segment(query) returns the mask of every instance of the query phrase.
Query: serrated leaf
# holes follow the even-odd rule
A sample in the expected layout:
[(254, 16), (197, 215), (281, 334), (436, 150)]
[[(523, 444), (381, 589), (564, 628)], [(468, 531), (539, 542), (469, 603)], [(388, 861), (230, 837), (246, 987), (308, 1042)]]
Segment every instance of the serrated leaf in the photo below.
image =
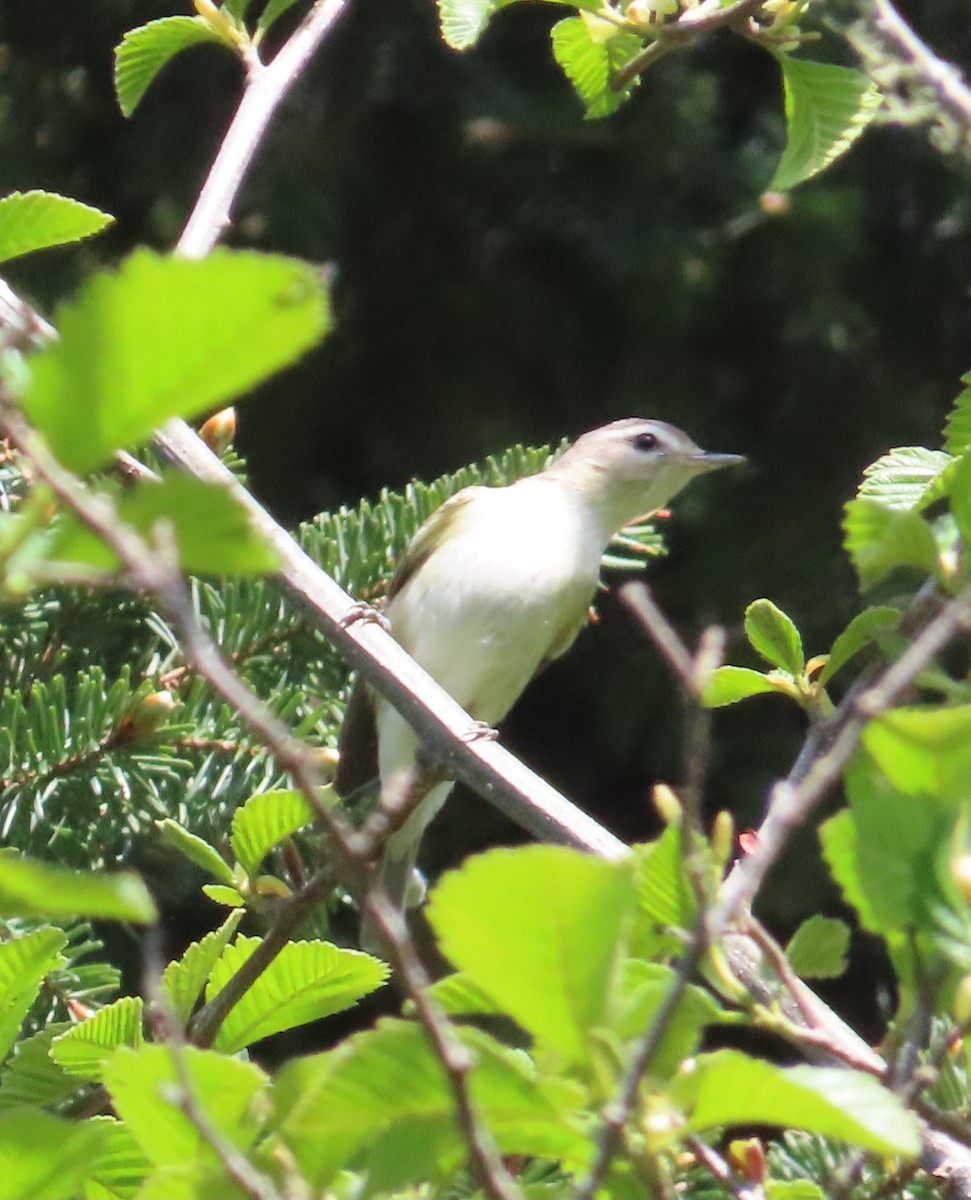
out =
[(302, 793), (294, 789), (265, 792), (253, 795), (234, 813), (231, 830), (231, 845), (238, 861), (251, 879), (256, 877), (265, 856), (273, 848), (316, 819), (315, 813)]
[(777, 690), (766, 674), (747, 668), (732, 666), (724, 666), (716, 669), (709, 677), (706, 683), (703, 695), (703, 702), (706, 707), (715, 708), (729, 705), (755, 695), (769, 693)]
[(153, 899), (139, 876), (131, 872), (98, 875), (87, 871), (75, 871), (4, 852), (0, 857), (0, 916), (35, 916), (57, 918), (87, 918), (128, 921), (138, 924), (152, 924), (158, 915)]
[(849, 811), (827, 821), (820, 831), (825, 857), (848, 902), (855, 907), (864, 926), (872, 932), (888, 935), (933, 926), (935, 909), (944, 901), (938, 879), (937, 860), (951, 833), (952, 822), (944, 809), (897, 790), (867, 755), (858, 755), (847, 770), (845, 780)]
[(621, 32), (605, 41), (595, 36), (586, 20), (581, 17), (568, 17), (558, 22), (551, 31), (553, 54), (584, 104), (586, 118), (593, 119), (603, 117), (615, 112), (629, 98), (637, 80), (622, 88), (616, 90), (611, 84), (614, 73), (637, 55), (644, 47), (637, 35)]
[(878, 638), (880, 634), (889, 632), (895, 628), (900, 618), (900, 609), (885, 605), (871, 607), (856, 615), (833, 643), (825, 666), (818, 676), (818, 682), (823, 686), (857, 653)]
[(847, 503), (843, 523), (845, 546), (859, 577), (861, 588), (868, 589), (897, 567), (911, 567), (937, 577), (940, 570), (939, 556), (933, 533), (926, 521), (915, 511), (891, 510), (870, 499), (857, 499)]
[(72, 1074), (94, 1080), (100, 1080), (104, 1064), (119, 1046), (139, 1047), (142, 1043), (143, 1002), (140, 997), (123, 997), (101, 1009), (69, 1030), (54, 1039), (51, 1050), (53, 1059)]
[(840, 977), (846, 970), (851, 929), (843, 921), (815, 914), (799, 926), (786, 948), (786, 953), (793, 970), (803, 979), (831, 979)]
[(438, 11), (443, 40), (453, 49), (462, 50), (474, 44), (495, 12), (513, 2), (513, 0), (438, 0)]
[(58, 1022), (46, 1026), (31, 1036), (18, 1040), (12, 1054), (0, 1074), (0, 1111), (26, 1105), (41, 1107), (54, 1105), (77, 1091), (81, 1084), (79, 1080), (68, 1073), (50, 1057), (50, 1045), (54, 1037), (72, 1027), (69, 1022)]
[(269, 30), (276, 21), (298, 1), (296, 0), (269, 0), (259, 18), (258, 23), (258, 29), (262, 32)]
[(585, 1061), (590, 1049), (590, 1031), (604, 1020), (612, 979), (622, 954), (621, 931), (634, 904), (633, 861), (607, 862), (564, 847), (530, 846), (513, 850), (497, 849), (470, 859), (459, 869), (444, 876), (433, 891), (425, 911), (447, 958), (535, 1037), (538, 1043), (555, 1048), (568, 1062)]
[[(156, 1165), (176, 1164), (197, 1159), (215, 1161), (215, 1153), (183, 1110), (180, 1101), (182, 1084), (170, 1048), (162, 1045), (144, 1045), (138, 1049), (118, 1049), (104, 1066), (103, 1078), (116, 1111), (147, 1158)], [(252, 1145), (263, 1123), (260, 1102), (269, 1085), (266, 1075), (255, 1065), (221, 1054), (188, 1046), (179, 1050), (194, 1100), (214, 1128), (237, 1149), (245, 1151)]]
[[(116, 503), (117, 518), (150, 539), (160, 521), (172, 532), (182, 570), (199, 575), (265, 574), (279, 567), (279, 557), (264, 535), (257, 529), (242, 504), (224, 486), (181, 473), (168, 473), (160, 483), (141, 483), (121, 494)], [(73, 514), (65, 513), (46, 550), (46, 562), (80, 563), (110, 572), (120, 570), (122, 563), (110, 546)]]
[(155, 821), (156, 826), (166, 842), (207, 873), (229, 885), (233, 885), (234, 879), (232, 870), (214, 847), (170, 818)]
[(183, 1024), (187, 1022), (203, 990), (213, 968), (238, 926), (244, 914), (244, 909), (235, 909), (219, 927), (188, 947), (179, 960), (169, 963), (164, 970), (161, 979), (161, 989), (173, 1013)]
[(730, 1049), (698, 1056), (693, 1069), (676, 1077), (670, 1086), (670, 1099), (687, 1109), (689, 1129), (697, 1133), (725, 1126), (767, 1123), (800, 1129), (841, 1140), (874, 1152), (912, 1157), (919, 1152), (920, 1142), (914, 1118), (888, 1089), (865, 1073), (846, 1069), (800, 1066), (784, 1068)]
[(428, 988), (429, 993), (448, 1015), (499, 1014), (503, 1010), (490, 995), (460, 972), (456, 972), (437, 981)]
[(929, 705), (921, 707), (902, 707), (891, 710), (868, 722), (861, 740), (882, 771), (898, 790), (908, 795), (924, 794), (950, 803), (962, 803), (971, 796), (971, 704), (950, 707)]
[[(387, 979), (387, 965), (363, 952), (340, 948), (323, 941), (294, 941), (286, 945), (231, 1011), (221, 1026), (214, 1045), (216, 1049), (232, 1054), (256, 1041), (271, 1035), (349, 1008), (365, 995), (377, 989)], [(225, 950), (212, 970), (206, 988), (206, 999), (212, 1000), (261, 943), (261, 938), (239, 936)]]
[[(967, 386), (958, 397), (953, 408), (947, 418), (944, 432), (945, 436), (944, 449), (953, 454), (961, 454), (971, 446), (971, 387)], [(971, 386), (971, 372), (962, 378), (963, 383)]]
[(655, 841), (635, 848), (635, 882), (637, 902), (631, 940), (631, 953), (638, 958), (653, 959), (663, 954), (663, 948), (676, 952), (683, 944), (677, 934), (693, 926), (697, 913), (697, 897), (685, 867), (681, 830), (675, 825), (669, 825)]
[(797, 59), (778, 52), (784, 82), (787, 144), (768, 189), (772, 191), (786, 191), (817, 174), (846, 152), (876, 114), (882, 99), (876, 85), (864, 74), (851, 68)]
[(91, 1165), (103, 1145), (104, 1134), (95, 1123), (73, 1121), (32, 1108), (22, 1108), (0, 1114), (0, 1177), (3, 1200), (75, 1200), (91, 1172)]
[(66, 935), (59, 929), (48, 927), (0, 943), (0, 1061), (5, 1059), (16, 1039), (25, 1016), (33, 1003), (46, 976), (55, 968), (65, 964), (60, 952), (67, 944)]
[[(375, 1028), (350, 1037), (331, 1052), (291, 1061), (277, 1077), (278, 1133), (313, 1188), (323, 1192), (337, 1171), (367, 1147), (368, 1185), (381, 1194), (456, 1169), (465, 1159), (464, 1141), (455, 1119), (453, 1095), (441, 1064), (422, 1029), (412, 1022), (382, 1021)], [(459, 1032), (477, 1060), (468, 1078), (473, 1104), (504, 1154), (531, 1154), (558, 1159), (584, 1153), (585, 1140), (577, 1125), (584, 1092), (562, 1080), (552, 1085), (538, 1078), (530, 1059), (478, 1031), (465, 1028)]]
[(966, 455), (954, 461), (954, 465), (948, 473), (947, 486), (951, 510), (965, 547), (971, 546), (971, 455)]
[(96, 1156), (91, 1164), (88, 1187), (85, 1193), (85, 1200), (132, 1200), (137, 1194), (141, 1197), (140, 1187), (150, 1170), (150, 1163), (122, 1122), (107, 1116), (96, 1116), (89, 1122), (101, 1131), (103, 1140)]
[(245, 897), (234, 887), (218, 884), (204, 884), (202, 888), (203, 893), (216, 903), (232, 908), (245, 907)]
[(210, 24), (201, 17), (169, 16), (148, 23), (128, 31), (115, 51), (115, 88), (121, 110), (126, 117), (130, 117), (157, 74), (177, 53), (192, 46), (205, 43), (228, 45)]
[(801, 636), (793, 620), (771, 601), (763, 598), (754, 601), (745, 609), (745, 633), (753, 648), (771, 664), (788, 672), (794, 676), (803, 672), (805, 660)]
[(31, 359), (32, 376), (22, 402), (29, 419), (42, 431), (64, 466), (81, 473), (100, 467), (116, 450), (148, 440), (153, 430), (174, 416), (190, 417), (230, 401), (297, 358), (320, 338), (328, 323), (327, 302), (318, 274), (305, 264), (278, 256), (220, 249), (200, 260), (160, 256), (145, 250), (131, 254), (118, 271), (97, 273), (82, 289), (77, 299), (59, 308), (56, 321), (61, 338)]
[(865, 469), (858, 496), (878, 502), (887, 508), (904, 511), (920, 507), (932, 484), (953, 461), (950, 454), (921, 447), (899, 447), (891, 450)]
[(113, 217), (81, 202), (50, 192), (35, 190), (24, 193), (14, 192), (0, 199), (0, 263), (35, 251), (76, 241), (97, 233), (113, 221)]

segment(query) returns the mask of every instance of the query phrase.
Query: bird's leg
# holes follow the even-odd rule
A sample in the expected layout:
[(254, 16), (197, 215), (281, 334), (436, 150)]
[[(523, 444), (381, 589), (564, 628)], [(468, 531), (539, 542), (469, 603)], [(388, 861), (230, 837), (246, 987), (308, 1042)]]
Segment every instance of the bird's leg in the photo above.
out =
[(499, 731), (487, 722), (478, 720), (474, 720), (471, 727), (459, 735), (459, 740), (466, 744), (481, 740), (493, 741), (499, 738)]
[(356, 601), (348, 609), (341, 618), (339, 624), (342, 629), (347, 629), (359, 622), (364, 622), (378, 624), (386, 632), (390, 632), (391, 628), (390, 623), (380, 610), (366, 601)]

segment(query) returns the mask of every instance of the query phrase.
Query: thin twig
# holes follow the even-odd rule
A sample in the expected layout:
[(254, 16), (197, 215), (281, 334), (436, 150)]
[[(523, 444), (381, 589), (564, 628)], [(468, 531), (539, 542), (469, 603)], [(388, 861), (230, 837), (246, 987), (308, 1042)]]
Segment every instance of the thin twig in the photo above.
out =
[(875, 682), (861, 690), (851, 690), (828, 720), (810, 732), (813, 748), (824, 747), (818, 754), (800, 755), (798, 776), (795, 771), (773, 787), (765, 819), (757, 830), (757, 849), (739, 861), (722, 886), (719, 899), (710, 916), (712, 938), (716, 938), (753, 899), (767, 873), (787, 845), (792, 832), (803, 823), (837, 780), (857, 747), (865, 724), (888, 709), (951, 639), (971, 624), (971, 585), (967, 586), (932, 618), (898, 658), (878, 675)]
[(657, 1009), (649, 1027), (634, 1049), (618, 1095), (605, 1106), (594, 1155), (587, 1175), (574, 1192), (572, 1200), (593, 1200), (622, 1144), (624, 1131), (636, 1107), (642, 1080), (657, 1054), (664, 1036), (692, 976), (701, 962), (707, 943), (704, 922), (700, 920), (678, 964), (674, 980)]
[(937, 56), (917, 35), (901, 16), (890, 0), (871, 0), (878, 30), (888, 38), (916, 68), (937, 94), (941, 104), (962, 121), (967, 128), (971, 129), (971, 90), (956, 67)]

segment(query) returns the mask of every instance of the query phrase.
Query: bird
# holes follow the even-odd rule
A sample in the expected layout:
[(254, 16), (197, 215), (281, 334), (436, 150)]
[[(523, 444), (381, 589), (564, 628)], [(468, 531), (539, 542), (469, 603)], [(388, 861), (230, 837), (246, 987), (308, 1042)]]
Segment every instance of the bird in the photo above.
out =
[[(420, 527), (396, 565), (381, 611), (394, 637), (417, 661), (486, 730), (501, 722), (535, 674), (570, 647), (586, 623), (599, 584), (601, 559), (611, 539), (626, 523), (661, 508), (695, 477), (745, 460), (740, 455), (706, 453), (678, 428), (660, 420), (632, 417), (616, 420), (583, 434), (541, 471), (503, 486), (469, 485), (444, 502)], [(359, 678), (351, 690), (339, 738), (335, 790), (345, 798), (377, 777), (383, 795), (416, 772), (419, 737), (396, 709)], [(378, 881), (389, 901), (401, 912), (423, 898), (415, 865), (422, 834), (445, 801), (453, 782), (445, 779), (432, 785), (399, 827), (387, 839), (376, 867)], [(361, 944), (379, 942), (365, 917)]]

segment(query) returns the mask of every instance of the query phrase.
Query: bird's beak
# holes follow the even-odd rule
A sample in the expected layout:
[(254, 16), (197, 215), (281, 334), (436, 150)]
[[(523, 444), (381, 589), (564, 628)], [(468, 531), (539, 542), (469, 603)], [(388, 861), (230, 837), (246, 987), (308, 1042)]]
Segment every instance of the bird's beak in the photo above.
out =
[(706, 472), (741, 464), (747, 461), (745, 457), (737, 454), (715, 453), (701, 452), (691, 457), (692, 465), (700, 472)]

